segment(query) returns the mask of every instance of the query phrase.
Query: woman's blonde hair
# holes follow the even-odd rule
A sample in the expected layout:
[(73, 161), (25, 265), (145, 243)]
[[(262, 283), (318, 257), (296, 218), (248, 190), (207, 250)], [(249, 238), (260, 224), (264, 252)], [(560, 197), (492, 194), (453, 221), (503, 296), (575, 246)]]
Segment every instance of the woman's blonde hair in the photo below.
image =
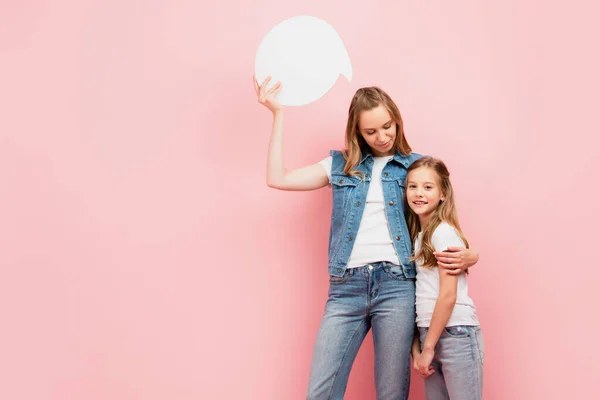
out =
[[(441, 191), (445, 199), (439, 203), (429, 223), (423, 232), (422, 236), (421, 245), (418, 252), (411, 259), (411, 261), (421, 261), (424, 268), (432, 268), (437, 266), (437, 261), (433, 253), (435, 250), (432, 244), (432, 235), (441, 222), (445, 222), (454, 227), (460, 237), (464, 243), (466, 248), (470, 247), (460, 227), (455, 204), (453, 189), (449, 178), (450, 174), (446, 166), (441, 160), (430, 157), (423, 157), (412, 163), (407, 172), (407, 181), (410, 172), (420, 168), (429, 168), (433, 170), (437, 176)], [(407, 216), (407, 222), (410, 234), (411, 242), (415, 243), (417, 236), (421, 229), (419, 218), (409, 206), (405, 195), (405, 208)]]
[(359, 120), (361, 112), (370, 110), (379, 106), (383, 105), (389, 113), (396, 125), (396, 137), (393, 148), (405, 156), (411, 154), (412, 150), (405, 137), (402, 118), (398, 107), (387, 93), (378, 87), (365, 87), (357, 90), (352, 100), (349, 108), (345, 139), (346, 143), (346, 148), (344, 152), (344, 157), (346, 161), (344, 172), (347, 175), (357, 176), (361, 174), (354, 170), (362, 158), (364, 152), (368, 147), (359, 130)]

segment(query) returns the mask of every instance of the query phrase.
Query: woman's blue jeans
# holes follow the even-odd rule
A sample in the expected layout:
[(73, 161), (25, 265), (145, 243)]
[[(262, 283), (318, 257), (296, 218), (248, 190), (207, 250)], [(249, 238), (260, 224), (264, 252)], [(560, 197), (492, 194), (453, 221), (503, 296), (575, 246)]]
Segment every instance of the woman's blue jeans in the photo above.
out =
[(343, 277), (330, 276), (329, 295), (315, 345), (311, 369), (307, 400), (339, 400), (343, 399), (352, 365), (365, 336), (372, 328), (375, 358), (375, 383), (378, 400), (403, 400), (408, 399), (411, 362), (410, 358), (412, 341), (415, 333), (415, 279), (407, 279), (401, 267), (387, 262), (381, 262), (347, 270)]

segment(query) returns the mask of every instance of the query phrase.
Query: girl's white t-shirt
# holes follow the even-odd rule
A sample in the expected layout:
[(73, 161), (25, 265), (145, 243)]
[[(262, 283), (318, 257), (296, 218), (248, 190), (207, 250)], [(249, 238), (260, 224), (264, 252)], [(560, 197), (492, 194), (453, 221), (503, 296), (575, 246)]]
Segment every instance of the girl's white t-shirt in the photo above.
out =
[[(417, 316), (416, 321), (418, 327), (429, 327), (439, 293), (440, 286), (439, 277), (439, 267), (429, 268), (423, 268), (421, 263), (417, 260), (416, 299), (416, 312)], [(467, 325), (478, 326), (479, 322), (473, 300), (468, 295), (467, 275), (463, 273), (458, 276), (457, 297), (455, 306), (446, 326)], [(436, 229), (432, 236), (432, 245), (436, 251), (443, 251), (450, 247), (466, 247), (454, 227), (443, 221)], [(420, 232), (415, 242), (414, 250), (416, 255), (421, 245), (422, 232)]]
[[(347, 268), (353, 268), (363, 266), (370, 263), (386, 261), (398, 265), (400, 264), (389, 230), (388, 225), (384, 202), (383, 189), (381, 181), (381, 177), (382, 171), (386, 164), (394, 156), (387, 156), (385, 157), (373, 157), (374, 161), (371, 176), (372, 177), (367, 195), (366, 202), (363, 214), (348, 263)], [(332, 157), (328, 157), (319, 162), (325, 169), (331, 181)]]

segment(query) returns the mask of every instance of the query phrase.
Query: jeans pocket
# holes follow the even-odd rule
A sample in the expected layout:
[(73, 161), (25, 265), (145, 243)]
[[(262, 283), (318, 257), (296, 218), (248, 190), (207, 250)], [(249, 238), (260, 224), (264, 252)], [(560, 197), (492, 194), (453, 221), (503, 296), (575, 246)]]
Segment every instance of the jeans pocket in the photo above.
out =
[(346, 271), (343, 276), (340, 277), (332, 275), (329, 276), (329, 280), (330, 284), (335, 285), (337, 285), (342, 284), (348, 281), (349, 277), (349, 275), (348, 271)]
[(450, 337), (455, 338), (468, 338), (473, 327), (461, 325), (456, 325), (458, 326), (453, 326), (445, 327), (444, 330), (445, 334)]
[(413, 278), (407, 278), (402, 267), (394, 265), (386, 269), (387, 274), (391, 276), (393, 278), (400, 281), (406, 281), (410, 280), (411, 281), (415, 279)]

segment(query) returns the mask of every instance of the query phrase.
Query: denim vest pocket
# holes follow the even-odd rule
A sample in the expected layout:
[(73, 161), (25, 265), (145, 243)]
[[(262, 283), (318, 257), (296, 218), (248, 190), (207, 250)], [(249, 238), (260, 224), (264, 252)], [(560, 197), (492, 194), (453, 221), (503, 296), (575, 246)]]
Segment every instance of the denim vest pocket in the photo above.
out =
[(340, 211), (344, 210), (349, 199), (353, 191), (360, 182), (360, 178), (354, 177), (350, 177), (346, 175), (332, 175), (330, 183), (332, 187), (333, 200), (334, 210)]
[(333, 187), (342, 187), (355, 186), (360, 182), (360, 178), (356, 177), (352, 177), (345, 175), (332, 175), (331, 179), (331, 183)]

